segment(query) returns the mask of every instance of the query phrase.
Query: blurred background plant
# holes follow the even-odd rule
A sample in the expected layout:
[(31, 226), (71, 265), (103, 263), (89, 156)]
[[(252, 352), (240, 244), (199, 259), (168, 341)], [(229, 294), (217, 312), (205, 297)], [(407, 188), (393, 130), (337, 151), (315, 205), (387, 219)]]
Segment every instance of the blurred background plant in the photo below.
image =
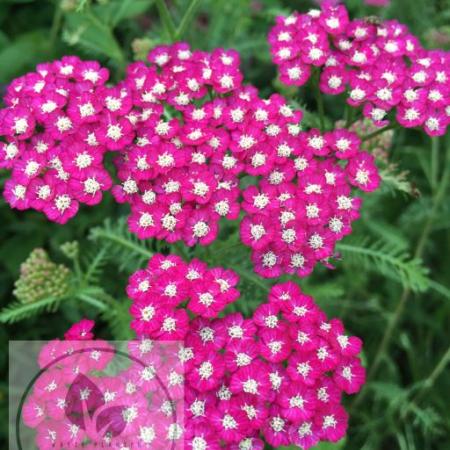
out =
[[(369, 374), (368, 383), (355, 400), (347, 405), (352, 414), (347, 440), (335, 445), (320, 444), (319, 449), (377, 450), (382, 449), (421, 450), (450, 448), (449, 378), (450, 272), (450, 138), (431, 139), (413, 130), (402, 129), (367, 140), (364, 144), (376, 155), (384, 181), (382, 189), (366, 198), (362, 216), (353, 234), (337, 246), (341, 257), (336, 271), (316, 269), (310, 278), (298, 281), (306, 292), (315, 296), (328, 314), (341, 317), (350, 332), (362, 337), (365, 342), (364, 355)], [(161, 242), (143, 242), (128, 234), (124, 218), (125, 211), (107, 196), (101, 205), (81, 212), (76, 219), (62, 227), (47, 221), (37, 213), (12, 211), (1, 199), (0, 293), (2, 306), (0, 336), (3, 349), (12, 339), (49, 339), (63, 334), (70, 324), (84, 316), (99, 319), (102, 338), (130, 339), (128, 308), (129, 303), (124, 294), (127, 277), (157, 251), (174, 251), (186, 258), (196, 255), (211, 265), (226, 264), (241, 274), (241, 299), (233, 307), (248, 315), (267, 293), (269, 282), (256, 277), (252, 272), (247, 248), (239, 244), (237, 223), (229, 222), (222, 229), (221, 238), (210, 247), (189, 249), (178, 244), (169, 248)], [(194, 48), (233, 47), (240, 51), (247, 82), (254, 83), (266, 96), (277, 90), (306, 110), (304, 124), (311, 126), (318, 123), (314, 98), (308, 90), (284, 87), (277, 81), (275, 67), (271, 64), (266, 35), (276, 16), (296, 9), (302, 11), (314, 6), (314, 2), (286, 0), (28, 0), (1, 0), (0, 5), (0, 91), (13, 78), (33, 69), (35, 64), (70, 54), (97, 59), (111, 69), (113, 81), (120, 79), (128, 62), (144, 58), (152, 46), (177, 39), (189, 41)], [(389, 2), (350, 0), (345, 3), (354, 16), (377, 15), (405, 22), (427, 47), (450, 48), (450, 4), (445, 0), (394, 0)], [(7, 429), (7, 352), (0, 352), (0, 443), (6, 449)], [(333, 97), (324, 99), (328, 125), (344, 118), (342, 103)], [(373, 131), (366, 122), (355, 122), (352, 127), (366, 135)], [(382, 8), (365, 3), (390, 3)], [(0, 184), (7, 175), (0, 172)]]

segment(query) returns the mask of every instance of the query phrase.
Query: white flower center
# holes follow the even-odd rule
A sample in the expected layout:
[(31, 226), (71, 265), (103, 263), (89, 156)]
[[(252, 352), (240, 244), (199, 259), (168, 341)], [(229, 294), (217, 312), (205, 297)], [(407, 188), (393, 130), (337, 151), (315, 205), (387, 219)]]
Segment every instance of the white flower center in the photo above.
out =
[(143, 321), (147, 322), (151, 320), (155, 315), (155, 309), (152, 305), (148, 305), (141, 310), (141, 317)]
[(199, 221), (194, 224), (193, 229), (193, 235), (196, 237), (200, 238), (204, 237), (208, 234), (210, 229), (209, 225), (205, 222), (203, 221)]
[(56, 121), (56, 126), (59, 132), (63, 133), (71, 129), (72, 127), (72, 122), (69, 117), (63, 116), (59, 117), (58, 117)]
[(14, 121), (14, 126), (13, 128), (15, 133), (18, 134), (22, 134), (26, 132), (28, 128), (28, 122), (26, 118), (16, 118)]
[(202, 380), (207, 379), (209, 379), (213, 374), (213, 367), (212, 363), (208, 361), (204, 361), (200, 366), (198, 370), (198, 374)]
[(117, 141), (123, 137), (122, 127), (118, 124), (112, 125), (114, 124), (109, 124), (108, 126), (107, 133), (107, 137), (113, 140), (113, 141)]
[(222, 420), (222, 425), (225, 430), (233, 430), (237, 428), (239, 426), (238, 425), (235, 419), (229, 414), (225, 414)]
[(79, 112), (81, 117), (86, 117), (91, 116), (95, 114), (95, 110), (93, 105), (89, 102), (78, 106), (80, 107), (79, 108)]
[(84, 181), (84, 192), (88, 194), (94, 195), (95, 194), (101, 189), (101, 185), (100, 184), (95, 178), (92, 177), (88, 178)]
[(41, 105), (41, 111), (44, 113), (50, 113), (54, 111), (57, 107), (57, 103), (51, 100), (47, 100), (46, 102)]
[(71, 199), (68, 195), (64, 194), (60, 195), (55, 198), (55, 206), (59, 212), (64, 213), (65, 210), (70, 207), (71, 203)]

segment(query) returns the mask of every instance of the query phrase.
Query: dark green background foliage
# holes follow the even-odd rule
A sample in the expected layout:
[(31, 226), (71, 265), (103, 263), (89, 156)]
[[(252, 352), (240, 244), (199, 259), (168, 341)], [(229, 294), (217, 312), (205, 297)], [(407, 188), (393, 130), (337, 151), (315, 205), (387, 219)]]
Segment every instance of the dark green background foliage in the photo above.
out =
[[(317, 268), (309, 279), (299, 281), (305, 292), (315, 295), (320, 305), (331, 316), (342, 317), (350, 333), (361, 336), (365, 342), (363, 358), (369, 373), (368, 383), (357, 397), (346, 399), (346, 407), (352, 412), (348, 438), (337, 446), (321, 444), (320, 449), (376, 450), (381, 449), (419, 450), (450, 449), (450, 378), (448, 368), (450, 357), (450, 289), (449, 285), (450, 263), (449, 138), (431, 139), (416, 131), (396, 130), (389, 156), (390, 162), (398, 165), (397, 170), (385, 172), (383, 188), (365, 199), (362, 216), (351, 235), (338, 246), (341, 257), (334, 271)], [(248, 252), (239, 242), (236, 222), (223, 225), (220, 239), (208, 248), (188, 249), (179, 244), (170, 248), (161, 243), (139, 241), (128, 234), (124, 220), (127, 209), (114, 204), (108, 195), (99, 207), (85, 208), (64, 227), (50, 223), (41, 215), (31, 212), (15, 212), (0, 200), (0, 302), (13, 308), (1, 313), (0, 392), (0, 439), (6, 449), (7, 399), (7, 341), (14, 339), (48, 339), (61, 336), (70, 324), (84, 316), (97, 319), (97, 333), (105, 338), (130, 338), (128, 308), (124, 290), (128, 275), (143, 264), (154, 251), (177, 252), (186, 258), (194, 256), (205, 259), (210, 265), (226, 265), (240, 273), (242, 298), (232, 307), (248, 315), (265, 296), (270, 283), (252, 274)], [(35, 64), (70, 54), (97, 59), (111, 69), (113, 81), (120, 79), (128, 62), (142, 57), (150, 46), (169, 41), (170, 36), (160, 17), (157, 0), (0, 0), (0, 91), (13, 78), (33, 69)], [(307, 1), (281, 0), (172, 0), (167, 3), (178, 37), (191, 43), (194, 48), (234, 47), (241, 52), (246, 80), (258, 86), (265, 96), (277, 90), (307, 110), (306, 124), (317, 124), (316, 106), (308, 91), (284, 88), (276, 81), (276, 71), (270, 60), (265, 36), (276, 15), (296, 9), (304, 11), (313, 5)], [(393, 0), (387, 9), (368, 8), (359, 0), (346, 1), (353, 15), (378, 14), (385, 18), (395, 18), (408, 24), (427, 47), (449, 47), (450, 6), (446, 0)], [(44, 299), (26, 307), (14, 305), (13, 284), (18, 277), (20, 265), (35, 247), (45, 247), (53, 260), (72, 268), (71, 290), (65, 297)], [(343, 98), (326, 98), (325, 103), (328, 125), (344, 116)], [(60, 250), (61, 243), (79, 241), (80, 260), (69, 261)], [(3, 172), (0, 176), (2, 185), (8, 174)]]

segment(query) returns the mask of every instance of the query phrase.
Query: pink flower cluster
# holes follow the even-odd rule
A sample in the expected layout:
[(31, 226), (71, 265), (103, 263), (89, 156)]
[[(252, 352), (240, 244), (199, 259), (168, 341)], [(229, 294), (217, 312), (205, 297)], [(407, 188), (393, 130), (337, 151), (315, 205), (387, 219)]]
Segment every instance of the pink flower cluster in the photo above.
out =
[(242, 170), (242, 165), (239, 161), (239, 150), (232, 142), (232, 131), (238, 131), (243, 123), (245, 100), (249, 93), (241, 87), (242, 75), (239, 69), (239, 54), (232, 50), (215, 49), (212, 53), (192, 51), (186, 43), (154, 48), (149, 55), (150, 66), (141, 62), (130, 65), (125, 82), (132, 95), (136, 140), (126, 147), (116, 161), (117, 172), (121, 185), (113, 187), (113, 193), (117, 201), (131, 204), (129, 228), (141, 238), (155, 237), (170, 242), (182, 240), (189, 246), (199, 243), (205, 246), (217, 238), (219, 218), (236, 219), (240, 211), (238, 199), (240, 193), (238, 175)]
[(306, 14), (294, 13), (288, 17), (278, 17), (276, 24), (269, 33), (269, 40), (273, 61), (279, 66), (280, 78), (284, 84), (302, 86), (308, 81), (313, 71), (320, 71), (320, 90), (332, 96), (347, 92), (347, 103), (354, 107), (362, 107), (364, 116), (368, 117), (379, 127), (389, 123), (388, 113), (395, 110), (395, 118), (402, 127), (421, 127), (431, 136), (444, 135), (450, 120), (450, 98), (449, 94), (450, 66), (450, 53), (442, 50), (427, 50), (421, 47), (418, 39), (408, 31), (406, 26), (394, 20), (389, 20), (378, 23), (363, 19), (350, 20), (345, 5), (322, 2), (320, 10), (313, 10)]
[[(267, 102), (260, 99), (255, 88), (242, 88), (238, 54), (233, 51), (216, 50), (209, 54), (197, 51), (191, 52), (187, 46), (180, 44), (169, 48), (159, 47), (149, 54), (150, 68), (141, 63), (130, 66), (126, 82), (133, 91), (136, 104), (145, 120), (137, 133), (136, 142), (127, 147), (116, 163), (122, 185), (114, 187), (113, 192), (118, 201), (127, 201), (131, 204), (130, 229), (141, 238), (155, 237), (170, 242), (182, 240), (188, 245), (211, 243), (217, 236), (219, 218), (238, 219), (240, 208), (239, 174), (256, 176), (267, 171), (275, 157), (272, 145), (280, 145), (288, 139), (292, 140), (299, 129), (297, 125), (301, 118), (301, 111), (292, 111), (281, 96), (274, 95)], [(288, 125), (293, 127), (289, 134)]]
[(328, 264), (327, 259), (334, 255), (335, 243), (351, 232), (351, 223), (359, 217), (361, 199), (352, 196), (352, 185), (368, 193), (378, 187), (380, 180), (373, 156), (360, 149), (361, 142), (356, 134), (345, 129), (322, 133), (318, 130), (313, 129), (307, 132), (301, 132), (298, 139), (290, 139), (286, 135), (272, 145), (276, 150), (276, 156), (265, 164), (265, 171), (258, 173), (263, 176), (258, 183), (244, 190), (242, 207), (246, 213), (240, 227), (241, 241), (252, 249), (252, 257), (255, 272), (264, 277), (276, 277), (286, 273), (296, 274), (301, 277), (309, 275), (318, 261)]
[[(112, 192), (117, 202), (130, 204), (129, 229), (142, 239), (155, 238), (171, 243), (181, 240), (189, 246), (197, 244), (208, 245), (217, 238), (220, 218), (231, 220), (239, 218), (241, 204), (247, 215), (241, 225), (241, 238), (252, 250), (257, 273), (270, 278), (288, 272), (306, 276), (318, 261), (324, 261), (333, 254), (334, 242), (350, 232), (350, 224), (358, 215), (360, 200), (351, 198), (351, 184), (369, 192), (378, 186), (379, 180), (371, 155), (360, 151), (358, 136), (345, 130), (338, 130), (322, 135), (315, 129), (302, 133), (299, 124), (302, 112), (291, 108), (282, 96), (276, 94), (263, 101), (254, 87), (243, 87), (237, 51), (218, 49), (210, 53), (192, 51), (186, 43), (156, 47), (149, 55), (150, 66), (140, 62), (129, 65), (126, 79), (114, 87), (104, 87), (108, 73), (95, 63), (68, 56), (51, 64), (40, 65), (37, 72), (15, 80), (8, 89), (1, 131), (8, 141), (0, 144), (2, 166), (12, 169), (12, 177), (5, 185), (5, 195), (11, 206), (22, 209), (31, 207), (43, 211), (52, 220), (63, 223), (76, 214), (79, 201), (91, 205), (100, 202), (103, 191), (111, 187), (112, 181), (103, 166), (104, 153), (112, 150), (119, 184), (112, 187)], [(239, 184), (241, 175), (257, 183), (242, 192)]]
[[(153, 337), (157, 339), (181, 339), (179, 358), (184, 365), (185, 379), (185, 446), (193, 450), (226, 448), (233, 449), (264, 449), (263, 439), (274, 447), (293, 444), (306, 450), (322, 440), (336, 442), (344, 436), (347, 426), (347, 414), (340, 403), (343, 392), (350, 394), (358, 392), (365, 380), (365, 371), (358, 356), (362, 343), (360, 339), (346, 336), (342, 323), (334, 318), (330, 322), (310, 297), (302, 293), (296, 284), (290, 282), (274, 285), (269, 294), (269, 301), (260, 305), (248, 320), (239, 313), (231, 313), (219, 318), (218, 312), (239, 294), (234, 288), (237, 276), (223, 269), (208, 271), (202, 262), (195, 261), (188, 265), (181, 263), (178, 257), (156, 255), (150, 260), (148, 269), (131, 276), (128, 291), (134, 301), (131, 311), (134, 318), (131, 326), (143, 340)], [(187, 302), (194, 316), (179, 321), (173, 312), (173, 305)], [(194, 296), (182, 288), (187, 278), (193, 287)], [(226, 299), (222, 299), (230, 290), (234, 293)], [(163, 316), (159, 311), (170, 311)]]
[(163, 340), (184, 339), (189, 329), (190, 318), (188, 311), (204, 319), (215, 318), (229, 304), (233, 302), (240, 296), (236, 288), (239, 278), (235, 272), (219, 268), (209, 269), (205, 263), (195, 259), (186, 264), (180, 257), (173, 255), (165, 256), (158, 254), (150, 259), (146, 269), (137, 271), (130, 277), (127, 289), (127, 294), (133, 301), (130, 312), (133, 317), (131, 328), (140, 336), (144, 335), (149, 337)]
[[(22, 410), (22, 419), (27, 427), (35, 430), (35, 445), (41, 450), (82, 448), (88, 450), (103, 448), (119, 449), (130, 448), (155, 449), (161, 450), (169, 448), (174, 450), (181, 448), (184, 421), (182, 405), (183, 391), (183, 368), (176, 355), (178, 346), (174, 343), (159, 343), (148, 341), (133, 341), (128, 344), (128, 349), (121, 349), (101, 340), (91, 340), (92, 336), (88, 338), (86, 332), (90, 333), (93, 323), (83, 320), (69, 330), (71, 340), (61, 341), (57, 339), (49, 342), (41, 349), (38, 360), (42, 372), (35, 382)], [(112, 361), (115, 366), (114, 372), (106, 369)], [(173, 409), (176, 402), (180, 404), (178, 410)]]
[(116, 109), (117, 104), (126, 104), (119, 91), (105, 86), (109, 73), (95, 61), (82, 61), (77, 57), (67, 57), (53, 63), (39, 64), (35, 73), (30, 73), (13, 81), (8, 88), (5, 98), (6, 108), (0, 111), (0, 134), (6, 138), (5, 142), (0, 142), (0, 168), (12, 169), (12, 176), (5, 184), (4, 196), (11, 206), (20, 210), (31, 208), (45, 213), (50, 220), (63, 224), (76, 214), (80, 203), (94, 205), (101, 201), (103, 191), (110, 189), (112, 181), (103, 164), (103, 157), (106, 151), (116, 149), (117, 143), (115, 139), (122, 128), (131, 127), (127, 121), (117, 122), (117, 114), (124, 111), (124, 106)]

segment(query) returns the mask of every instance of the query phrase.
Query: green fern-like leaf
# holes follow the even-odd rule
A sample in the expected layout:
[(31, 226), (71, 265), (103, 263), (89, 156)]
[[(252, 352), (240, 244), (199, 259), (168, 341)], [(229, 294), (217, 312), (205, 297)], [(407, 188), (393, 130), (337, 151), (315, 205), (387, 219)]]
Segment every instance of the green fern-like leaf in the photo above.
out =
[(109, 254), (106, 248), (104, 247), (99, 250), (94, 250), (88, 253), (83, 259), (83, 266), (85, 267), (84, 280), (86, 285), (97, 285), (100, 279), (103, 270), (109, 258)]
[(435, 291), (437, 293), (448, 300), (450, 300), (450, 289), (447, 287), (433, 280), (430, 280), (429, 285), (431, 290)]
[(14, 302), (3, 309), (0, 313), (0, 323), (14, 323), (19, 321), (39, 314), (45, 312), (55, 312), (63, 299), (60, 298), (48, 297), (29, 304), (24, 304), (20, 302)]
[(103, 246), (107, 252), (108, 255), (117, 261), (121, 270), (127, 269), (136, 269), (145, 261), (149, 259), (153, 254), (148, 245), (148, 241), (140, 240), (134, 235), (129, 232), (127, 226), (126, 219), (122, 218), (115, 223), (113, 223), (108, 219), (104, 222), (103, 226), (95, 228), (91, 231), (89, 238)]
[(383, 183), (383, 189), (389, 192), (394, 193), (397, 191), (411, 195), (415, 194), (415, 190), (411, 182), (407, 179), (408, 173), (403, 171), (398, 171), (395, 165), (392, 164), (387, 167), (380, 169), (380, 175), (382, 179)]
[(344, 260), (353, 265), (371, 271), (375, 271), (384, 276), (399, 282), (406, 288), (416, 291), (425, 291), (429, 286), (429, 280), (427, 276), (427, 270), (422, 264), (421, 260), (410, 257), (404, 249), (393, 244), (381, 241), (371, 242), (365, 239), (359, 241), (353, 240), (347, 240), (346, 243), (338, 243), (337, 250), (342, 253)]

